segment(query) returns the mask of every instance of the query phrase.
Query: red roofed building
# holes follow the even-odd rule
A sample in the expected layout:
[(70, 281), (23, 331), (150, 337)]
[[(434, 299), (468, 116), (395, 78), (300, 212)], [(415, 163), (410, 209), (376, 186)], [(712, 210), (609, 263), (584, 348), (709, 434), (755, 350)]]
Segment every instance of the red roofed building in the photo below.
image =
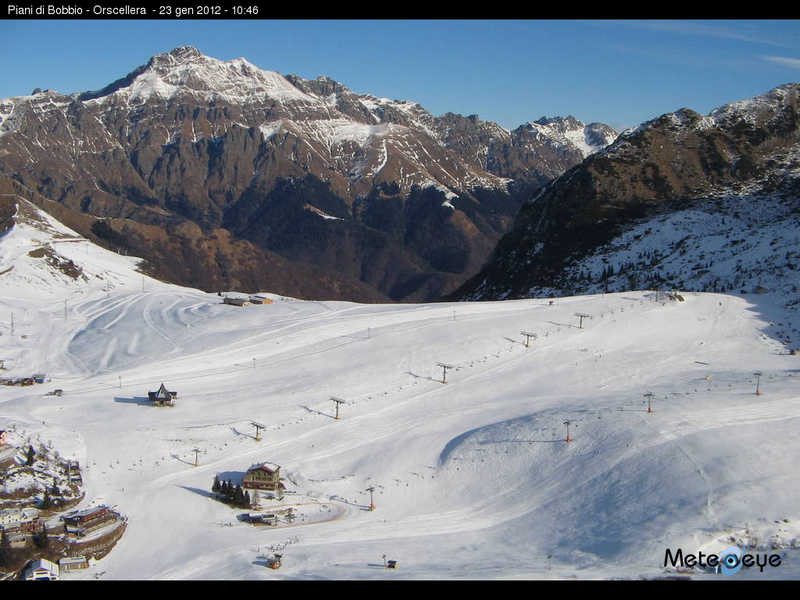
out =
[(284, 485), (280, 482), (280, 466), (269, 463), (264, 463), (255, 465), (248, 470), (243, 479), (242, 487), (248, 489), (280, 491), (285, 489)]

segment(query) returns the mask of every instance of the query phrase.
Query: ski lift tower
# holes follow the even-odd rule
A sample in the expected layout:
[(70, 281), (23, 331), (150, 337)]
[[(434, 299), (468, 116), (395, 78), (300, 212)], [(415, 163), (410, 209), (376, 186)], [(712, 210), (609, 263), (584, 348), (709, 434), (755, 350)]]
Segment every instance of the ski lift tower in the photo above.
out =
[(201, 451), (199, 448), (195, 448), (192, 450), (195, 454), (195, 461), (194, 466), (197, 467), (198, 465), (198, 456)]
[(569, 427), (571, 423), (571, 421), (567, 420), (562, 423), (566, 426), (566, 436), (565, 441), (568, 443), (572, 441), (572, 439), (569, 434)]
[(643, 395), (647, 400), (648, 407), (647, 412), (652, 414), (654, 411), (652, 410), (651, 403), (652, 399), (655, 395), (651, 392), (648, 392)]
[(255, 427), (256, 431), (256, 433), (255, 437), (256, 441), (260, 441), (261, 437), (260, 434), (260, 430), (265, 428), (266, 427), (262, 424), (254, 422), (251, 422), (251, 425)]
[(537, 334), (531, 332), (523, 331), (520, 334), (526, 337), (525, 346), (527, 348), (529, 347), (530, 341), (531, 338), (535, 339), (537, 338)]
[(366, 489), (370, 494), (370, 504), (369, 509), (370, 511), (374, 511), (375, 507), (373, 499), (373, 494), (375, 489), (374, 486), (372, 486)]
[(584, 318), (592, 318), (590, 314), (582, 313), (575, 313), (575, 314), (579, 319), (579, 328), (582, 328), (582, 323)]
[(759, 390), (760, 382), (760, 377), (762, 376), (762, 372), (758, 371), (754, 372), (754, 374), (757, 379), (755, 395), (760, 395), (760, 388)]
[(345, 400), (335, 397), (331, 397), (331, 401), (333, 401), (335, 405), (335, 419), (339, 420), (339, 407), (340, 405), (345, 403)]
[(439, 362), (436, 365), (443, 368), (443, 376), (442, 383), (446, 385), (446, 373), (448, 369), (451, 369), (456, 368), (452, 365)]

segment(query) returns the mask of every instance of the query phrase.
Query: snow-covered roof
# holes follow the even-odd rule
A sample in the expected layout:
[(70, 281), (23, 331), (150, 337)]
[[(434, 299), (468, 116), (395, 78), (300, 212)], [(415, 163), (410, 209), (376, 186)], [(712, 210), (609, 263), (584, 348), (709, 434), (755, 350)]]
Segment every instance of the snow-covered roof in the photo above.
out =
[(248, 471), (252, 471), (261, 470), (265, 471), (269, 473), (273, 473), (280, 469), (280, 466), (276, 464), (268, 462), (259, 463), (255, 464), (248, 469)]

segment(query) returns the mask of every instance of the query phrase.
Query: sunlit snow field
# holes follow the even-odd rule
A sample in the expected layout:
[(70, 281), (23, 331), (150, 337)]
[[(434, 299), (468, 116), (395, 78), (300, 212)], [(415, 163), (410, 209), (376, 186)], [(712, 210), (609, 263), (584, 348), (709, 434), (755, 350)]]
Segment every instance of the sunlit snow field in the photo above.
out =
[[(649, 291), (499, 302), (384, 305), (305, 301), (271, 295), (272, 305), (226, 306), (218, 295), (160, 283), (133, 270), (136, 262), (83, 242), (53, 244), (58, 253), (82, 266), (88, 280), (74, 281), (26, 254), (53, 233), (19, 224), (0, 238), (0, 273), (0, 305), (0, 359), (5, 359), (4, 377), (46, 372), (48, 383), (27, 387), (0, 386), (0, 429), (13, 428), (15, 439), (41, 439), (83, 465), (87, 504), (107, 502), (129, 518), (127, 531), (109, 556), (65, 579), (378, 579), (653, 578), (666, 576), (665, 550), (716, 552), (737, 543), (754, 552), (780, 554), (781, 566), (744, 569), (730, 578), (797, 578), (800, 573), (800, 491), (796, 466), (800, 453), (800, 357), (766, 334), (770, 322), (751, 296), (683, 293), (684, 301), (657, 301)], [(254, 463), (277, 462), (289, 492), (326, 515), (278, 528), (252, 526), (236, 518), (243, 513), (211, 498), (213, 476), (238, 478)], [(179, 394), (175, 407), (151, 407), (146, 396), (162, 383)], [(265, 569), (265, 559), (277, 550), (284, 555), (280, 570)], [(332, 396), (345, 400), (336, 419)], [(437, 363), (450, 364), (445, 385)], [(396, 570), (384, 569), (384, 558), (399, 561)], [(692, 577), (723, 580), (723, 575), (694, 573)], [(538, 335), (526, 348), (522, 330)], [(368, 487), (374, 487), (375, 510), (370, 512)], [(253, 422), (265, 425), (257, 442)], [(65, 390), (62, 397), (44, 395), (56, 388)], [(581, 329), (576, 313), (588, 314)], [(762, 372), (757, 396), (755, 371)], [(76, 235), (50, 221), (53, 229)]]

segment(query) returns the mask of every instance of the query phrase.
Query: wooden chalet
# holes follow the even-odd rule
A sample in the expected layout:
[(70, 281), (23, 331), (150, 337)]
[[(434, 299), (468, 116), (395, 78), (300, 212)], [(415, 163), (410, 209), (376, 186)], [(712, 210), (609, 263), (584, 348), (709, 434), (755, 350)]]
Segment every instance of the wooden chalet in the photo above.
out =
[(249, 297), (249, 302), (252, 304), (271, 304), (274, 302), (270, 299), (262, 296), (254, 295)]
[(178, 394), (176, 391), (168, 391), (163, 382), (162, 383), (158, 390), (154, 392), (148, 392), (148, 398), (154, 405), (159, 406), (168, 405), (172, 406)]
[(251, 467), (244, 476), (243, 480), (242, 487), (246, 489), (267, 490), (277, 492), (281, 492), (286, 489), (280, 481), (280, 466), (269, 463), (262, 463)]

